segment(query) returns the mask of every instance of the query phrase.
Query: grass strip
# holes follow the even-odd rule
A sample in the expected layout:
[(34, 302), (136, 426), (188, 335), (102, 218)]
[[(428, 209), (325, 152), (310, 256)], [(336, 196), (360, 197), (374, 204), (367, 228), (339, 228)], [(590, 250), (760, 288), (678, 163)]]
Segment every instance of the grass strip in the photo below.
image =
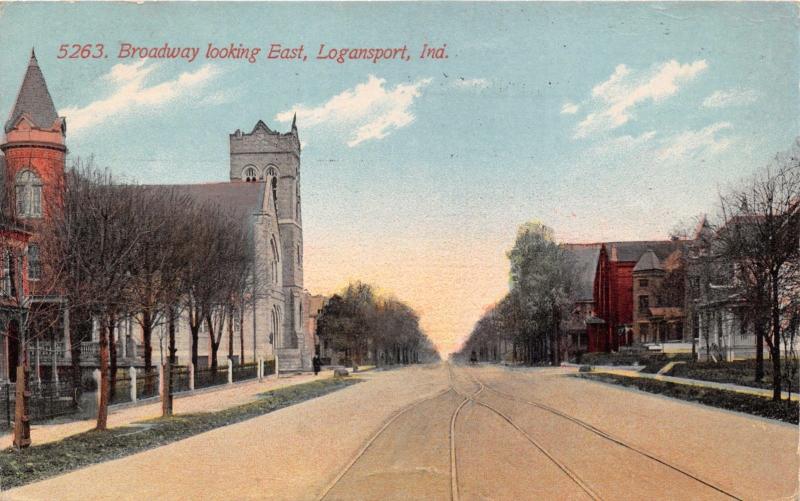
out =
[(651, 379), (630, 377), (615, 374), (579, 373), (576, 377), (634, 388), (651, 393), (663, 395), (683, 400), (695, 402), (714, 407), (741, 412), (762, 417), (798, 424), (798, 418), (800, 411), (797, 401), (784, 401), (776, 402), (764, 397), (711, 388), (706, 388)]
[(213, 412), (184, 414), (138, 422), (128, 426), (102, 431), (91, 431), (74, 435), (58, 441), (31, 447), (18, 452), (10, 448), (0, 451), (0, 486), (3, 490), (27, 484), (94, 464), (128, 456), (146, 450), (161, 446), (217, 428), (237, 423), (333, 392), (359, 382), (358, 378), (324, 379), (277, 389), (260, 394), (256, 401)]

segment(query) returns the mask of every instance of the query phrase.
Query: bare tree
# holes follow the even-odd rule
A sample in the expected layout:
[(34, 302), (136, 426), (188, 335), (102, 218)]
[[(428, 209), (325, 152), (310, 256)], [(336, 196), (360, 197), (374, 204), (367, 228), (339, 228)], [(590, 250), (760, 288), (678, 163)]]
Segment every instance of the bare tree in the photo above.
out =
[(128, 293), (134, 265), (140, 257), (141, 243), (147, 230), (139, 226), (141, 187), (117, 185), (109, 173), (95, 169), (91, 164), (79, 164), (76, 168), (67, 173), (61, 195), (64, 209), (51, 217), (47, 239), (47, 262), (60, 271), (61, 282), (70, 304), (88, 312), (97, 319), (100, 327), (100, 398), (96, 429), (106, 429), (110, 389), (110, 346), (114, 321), (119, 313), (129, 310)]
[[(736, 288), (750, 308), (755, 324), (757, 338), (763, 337), (770, 351), (773, 371), (773, 400), (780, 400), (782, 395), (781, 368), (781, 345), (785, 320), (791, 312), (800, 280), (800, 188), (800, 143), (796, 143), (789, 153), (778, 156), (770, 166), (754, 175), (740, 187), (721, 197), (722, 224), (717, 233), (717, 253), (723, 261), (729, 264)], [(762, 339), (757, 339), (757, 349), (761, 349)]]

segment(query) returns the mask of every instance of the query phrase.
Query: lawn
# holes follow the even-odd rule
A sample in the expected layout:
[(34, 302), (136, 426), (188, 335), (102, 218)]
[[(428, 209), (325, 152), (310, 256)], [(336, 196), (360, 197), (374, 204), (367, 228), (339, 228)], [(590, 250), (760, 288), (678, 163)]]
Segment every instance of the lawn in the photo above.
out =
[(307, 400), (318, 397), (357, 383), (357, 378), (319, 380), (274, 390), (260, 394), (256, 401), (215, 412), (176, 415), (172, 417), (149, 420), (105, 431), (92, 431), (75, 435), (59, 441), (31, 447), (18, 452), (10, 448), (0, 452), (0, 489), (8, 489), (64, 473), (93, 464), (127, 456), (139, 452), (171, 443), (207, 431), (253, 418)]
[(788, 401), (775, 402), (767, 398), (711, 388), (705, 388), (645, 378), (628, 377), (614, 374), (594, 373), (582, 373), (575, 376), (591, 380), (630, 387), (651, 393), (660, 394), (674, 398), (701, 403), (705, 405), (736, 411), (795, 424), (798, 424), (798, 418), (800, 411), (797, 401), (787, 402)]
[[(700, 361), (675, 365), (668, 375), (700, 380), (734, 384), (759, 388), (771, 389), (773, 381), (772, 376), (772, 365), (770, 360), (764, 360), (764, 377), (762, 382), (756, 382), (754, 378), (756, 364), (755, 360), (740, 360), (729, 362), (722, 362)], [(797, 380), (793, 382), (792, 391), (796, 392), (798, 388)], [(788, 381), (784, 380), (785, 387)]]

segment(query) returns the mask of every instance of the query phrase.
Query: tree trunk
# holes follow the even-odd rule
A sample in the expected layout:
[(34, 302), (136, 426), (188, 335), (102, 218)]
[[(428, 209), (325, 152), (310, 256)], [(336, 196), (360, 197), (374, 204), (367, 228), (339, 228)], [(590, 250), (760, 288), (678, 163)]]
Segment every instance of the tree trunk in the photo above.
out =
[(163, 365), (164, 384), (162, 402), (162, 417), (171, 416), (173, 413), (173, 403), (172, 370), (171, 356), (168, 357)]
[(780, 356), (781, 352), (780, 347), (781, 342), (780, 305), (778, 271), (774, 271), (771, 277), (771, 295), (772, 331), (773, 340), (772, 353), (773, 375), (773, 401), (780, 401), (782, 397), (781, 362)]
[(149, 372), (152, 367), (152, 316), (148, 310), (142, 312), (142, 320), (141, 324), (144, 349), (144, 365), (145, 373)]
[(112, 313), (109, 317), (108, 331), (109, 345), (110, 368), (109, 373), (109, 404), (115, 396), (116, 387), (117, 365), (117, 354), (115, 338), (116, 315)]
[(763, 347), (764, 343), (764, 336), (765, 330), (763, 322), (760, 317), (756, 318), (754, 327), (756, 332), (756, 365), (754, 378), (756, 382), (762, 382), (764, 375), (764, 351)]
[(98, 390), (100, 394), (97, 417), (96, 430), (106, 430), (107, 424), (109, 397), (109, 338), (107, 317), (101, 320), (101, 329), (99, 345), (100, 355), (100, 386)]
[(168, 308), (168, 330), (169, 360), (171, 365), (176, 365), (176, 334), (175, 311), (174, 307), (171, 304)]
[[(239, 329), (240, 351), (240, 360), (243, 364), (245, 359), (244, 340), (244, 300), (242, 300), (241, 305), (242, 307), (238, 310), (239, 316)], [(256, 355), (255, 351), (256, 347), (254, 344), (253, 349), (253, 355), (254, 357), (253, 362), (256, 362)]]
[[(228, 356), (229, 360), (233, 360), (234, 349), (233, 342), (234, 339), (233, 324), (234, 313), (231, 307), (229, 310), (228, 333)], [(240, 363), (242, 363), (244, 359), (240, 359)]]

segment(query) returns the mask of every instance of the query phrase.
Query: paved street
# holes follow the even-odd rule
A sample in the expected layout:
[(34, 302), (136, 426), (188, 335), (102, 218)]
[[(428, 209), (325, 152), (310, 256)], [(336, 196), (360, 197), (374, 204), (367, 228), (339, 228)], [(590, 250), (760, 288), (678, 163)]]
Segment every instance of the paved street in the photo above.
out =
[(8, 499), (404, 499), (788, 499), (797, 489), (797, 427), (567, 376), (572, 369), (509, 370), (497, 367), (466, 368), (443, 365), (363, 374), (364, 383), (254, 419), (122, 459), (98, 465), (6, 493)]

